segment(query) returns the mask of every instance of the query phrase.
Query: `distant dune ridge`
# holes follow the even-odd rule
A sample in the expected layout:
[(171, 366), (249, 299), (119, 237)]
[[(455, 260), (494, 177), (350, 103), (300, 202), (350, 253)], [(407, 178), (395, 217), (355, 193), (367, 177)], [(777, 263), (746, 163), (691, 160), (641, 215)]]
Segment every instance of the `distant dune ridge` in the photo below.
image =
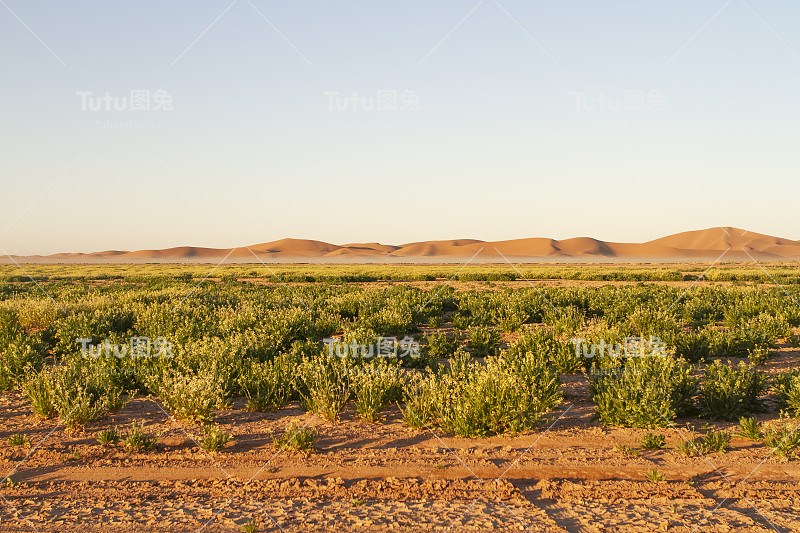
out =
[[(357, 243), (338, 245), (312, 240), (287, 238), (271, 242), (233, 249), (219, 249), (186, 246), (159, 250), (121, 251), (114, 250), (91, 253), (63, 253), (46, 256), (11, 257), (18, 261), (42, 263), (131, 263), (154, 262), (160, 263), (219, 262), (225, 258), (227, 262), (368, 262), (447, 262), (464, 261), (474, 256), (473, 262), (502, 262), (505, 258), (530, 262), (605, 262), (628, 261), (669, 262), (712, 260), (719, 258), (726, 251), (722, 261), (748, 261), (752, 259), (776, 261), (800, 260), (800, 242), (751, 232), (733, 227), (716, 227), (702, 230), (684, 232), (642, 243), (615, 243), (584, 237), (557, 240), (546, 238), (528, 238), (491, 242), (469, 239), (417, 242), (399, 245), (388, 245), (376, 243)], [(7, 263), (11, 258), (0, 255), (0, 261)]]

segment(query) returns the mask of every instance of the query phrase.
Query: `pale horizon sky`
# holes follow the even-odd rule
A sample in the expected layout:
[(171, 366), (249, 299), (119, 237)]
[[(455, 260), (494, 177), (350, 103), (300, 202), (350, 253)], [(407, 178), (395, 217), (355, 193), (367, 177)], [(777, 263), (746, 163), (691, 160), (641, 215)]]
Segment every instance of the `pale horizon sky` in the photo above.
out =
[[(225, 0), (121, 3), (4, 0), (0, 7), (0, 147), (3, 208), (0, 212), (0, 252), (22, 255), (196, 246), (228, 248), (294, 237), (337, 243), (376, 242), (391, 244), (460, 238), (491, 241), (531, 237), (567, 238), (585, 236), (616, 242), (641, 242), (684, 231), (727, 225), (800, 241), (797, 210), (800, 106), (800, 4), (789, 1), (742, 0), (602, 3), (506, 0), (419, 2)], [(91, 109), (106, 92), (122, 109)]]

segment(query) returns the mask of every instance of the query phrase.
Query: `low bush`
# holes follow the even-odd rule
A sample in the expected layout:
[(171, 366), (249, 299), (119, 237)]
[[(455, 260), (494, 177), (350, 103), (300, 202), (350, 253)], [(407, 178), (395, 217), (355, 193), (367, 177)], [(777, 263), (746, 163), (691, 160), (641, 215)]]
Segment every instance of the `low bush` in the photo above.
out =
[(530, 319), (529, 315), (516, 301), (507, 301), (496, 309), (493, 314), (494, 322), (502, 331), (509, 332), (516, 332)]
[(517, 341), (508, 348), (509, 355), (513, 357), (523, 356), (527, 353), (531, 353), (537, 358), (548, 364), (555, 366), (560, 373), (567, 374), (573, 374), (579, 372), (583, 367), (592, 364), (592, 359), (576, 356), (576, 347), (570, 342), (565, 342), (555, 336), (553, 331), (542, 328), (537, 328), (524, 332)]
[(612, 372), (593, 377), (590, 388), (600, 419), (609, 426), (638, 427), (642, 428), (665, 427), (671, 424), (677, 416), (689, 413), (693, 409), (692, 400), (697, 388), (697, 381), (692, 374), (692, 368), (688, 363), (668, 357), (645, 357), (628, 359), (625, 365), (618, 368), (618, 372)]
[(245, 364), (242, 372), (238, 378), (238, 384), (247, 400), (246, 409), (254, 411), (273, 411), (283, 408), (288, 402), (292, 394), (292, 369), (286, 356), (279, 356), (272, 361), (259, 362), (255, 361), (249, 361)]
[(30, 375), (23, 386), (23, 390), (31, 404), (33, 412), (46, 418), (58, 415), (66, 426), (73, 429), (80, 428), (104, 416), (112, 408), (120, 408), (124, 403), (122, 396), (124, 391), (106, 376), (81, 365), (72, 363), (49, 370), (44, 369), (37, 373)]
[(44, 418), (50, 418), (57, 415), (58, 412), (54, 404), (49, 380), (47, 371), (43, 370), (29, 375), (22, 387), (23, 392), (30, 403), (33, 413)]
[(703, 383), (700, 390), (700, 397), (704, 415), (712, 419), (732, 421), (760, 409), (758, 398), (764, 390), (766, 378), (763, 372), (755, 371), (752, 366), (742, 362), (736, 367), (730, 364), (725, 364), (719, 361), (715, 361), (706, 367)]
[(689, 457), (693, 457), (701, 453), (697, 442), (696, 434), (692, 430), (691, 435), (691, 439), (683, 440), (676, 445), (676, 450), (681, 453)]
[(469, 338), (467, 347), (474, 357), (489, 357), (498, 355), (502, 339), (501, 335), (496, 331), (486, 327), (473, 327), (469, 329)]
[(800, 416), (800, 370), (794, 370), (777, 375), (773, 388), (777, 396), (778, 404), (779, 408), (786, 409), (795, 416)]
[(145, 432), (143, 426), (137, 426), (135, 421), (131, 423), (131, 428), (125, 439), (125, 449), (131, 452), (148, 452), (154, 450), (157, 439), (157, 437)]
[(491, 360), (485, 365), (466, 361), (467, 370), (443, 375), (438, 389), (440, 425), (446, 431), (462, 437), (478, 437), (503, 433), (516, 433), (532, 428), (541, 420), (541, 416), (561, 401), (558, 375), (552, 367), (537, 360), (530, 354), (522, 358), (500, 358)]
[(774, 343), (770, 337), (762, 331), (751, 328), (744, 328), (731, 331), (717, 331), (712, 333), (711, 348), (713, 357), (729, 358), (733, 357), (742, 358), (748, 357), (750, 351), (758, 347), (767, 348), (775, 348)]
[(121, 435), (116, 427), (103, 430), (96, 433), (96, 437), (99, 443), (106, 446), (117, 443), (121, 439)]
[(204, 437), (199, 442), (202, 449), (209, 452), (217, 452), (221, 450), (225, 444), (231, 440), (231, 436), (212, 424), (209, 424), (203, 427)]
[(712, 430), (699, 438), (693, 428), (690, 431), (690, 438), (679, 443), (676, 448), (680, 452), (687, 456), (694, 456), (717, 452), (724, 452), (729, 448), (730, 436), (727, 431), (719, 430), (720, 431)]
[(463, 313), (456, 313), (452, 317), (454, 328), (461, 331), (465, 331), (469, 329), (474, 324), (474, 320), (470, 315)]
[(581, 310), (575, 307), (571, 307), (551, 309), (546, 312), (543, 317), (544, 323), (552, 328), (553, 332), (556, 337), (572, 337), (579, 331), (584, 324), (585, 320), (585, 313)]
[(763, 332), (763, 338), (769, 339), (770, 342), (775, 339), (785, 339), (787, 340), (793, 336), (792, 326), (785, 316), (781, 315), (775, 315), (766, 312), (762, 312), (751, 322), (750, 327), (758, 331)]
[(661, 311), (657, 311), (648, 306), (642, 307), (640, 306), (627, 317), (627, 321), (630, 325), (633, 331), (641, 338), (648, 339), (655, 337), (669, 344), (673, 344), (680, 334), (680, 328), (678, 323), (675, 318)]
[(652, 482), (656, 483), (665, 481), (665, 475), (664, 473), (653, 468), (648, 470), (645, 475), (645, 479)]
[(385, 360), (379, 360), (354, 368), (350, 380), (354, 395), (356, 411), (363, 419), (372, 422), (377, 420), (381, 411), (390, 403), (400, 399), (402, 392), (402, 383), (399, 370), (396, 366), (388, 364)]
[(274, 446), (280, 450), (287, 448), (294, 451), (312, 452), (314, 448), (314, 444), (317, 434), (314, 429), (306, 427), (298, 428), (293, 421), (290, 425), (285, 434), (274, 441)]
[(53, 393), (54, 404), (64, 425), (73, 429), (82, 427), (89, 423), (99, 419), (108, 411), (106, 403), (95, 395), (85, 388), (74, 387), (74, 385), (65, 385), (72, 380), (66, 378), (55, 382)]
[(638, 456), (639, 452), (636, 448), (626, 445), (617, 443), (615, 445), (615, 449), (625, 456), (632, 457)]
[(432, 328), (442, 328), (445, 324), (445, 320), (443, 316), (439, 315), (433, 315), (429, 317), (428, 325)]
[(321, 356), (320, 357), (307, 359), (300, 364), (299, 371), (300, 380), (303, 384), (301, 394), (303, 408), (310, 412), (318, 413), (333, 422), (337, 421), (340, 413), (350, 396), (350, 388), (348, 374), (353, 366), (351, 360), (344, 358)]
[(5, 349), (0, 346), (0, 391), (7, 390), (15, 390), (20, 388), (27, 374), (34, 372), (40, 371), (43, 365), (43, 358), (40, 352), (30, 344), (23, 340), (8, 345)]
[(700, 446), (701, 452), (705, 454), (709, 453), (718, 452), (724, 453), (729, 447), (731, 437), (727, 431), (721, 430), (711, 430), (703, 436)]
[(460, 346), (460, 339), (456, 336), (448, 336), (444, 334), (439, 334), (437, 335), (430, 335), (425, 338), (426, 344), (424, 347), (424, 352), (430, 356), (439, 359), (446, 359), (453, 356)]
[(257, 533), (259, 530), (259, 524), (255, 520), (251, 520), (243, 524), (239, 528), (242, 533)]
[(787, 460), (796, 457), (797, 453), (796, 451), (800, 444), (800, 432), (797, 425), (793, 425), (782, 419), (780, 422), (767, 425), (764, 431), (764, 444), (772, 449), (772, 453)]
[(738, 428), (736, 434), (754, 441), (760, 441), (762, 438), (762, 426), (754, 417), (742, 417), (739, 422)]
[(657, 449), (663, 449), (666, 445), (666, 440), (664, 436), (656, 433), (648, 432), (643, 438), (641, 442), (641, 448), (646, 450)]
[(412, 375), (405, 384), (403, 388), (403, 397), (404, 405), (401, 409), (405, 423), (410, 427), (417, 429), (425, 428), (434, 421), (437, 416), (438, 389), (436, 376), (430, 373), (425, 375), (420, 374)]
[(211, 422), (213, 410), (225, 408), (225, 387), (221, 380), (210, 371), (194, 371), (187, 369), (182, 371), (169, 367), (164, 370), (159, 380), (151, 380), (149, 387), (161, 400), (168, 411), (175, 417), (196, 422)]
[(677, 336), (675, 346), (675, 357), (681, 357), (694, 365), (705, 360), (711, 356), (711, 342), (709, 337), (706, 332), (701, 332), (697, 333), (690, 333)]
[(762, 346), (757, 346), (757, 347), (749, 349), (747, 357), (750, 363), (755, 366), (760, 366), (765, 364), (767, 360), (774, 356), (775, 352), (773, 352), (770, 348)]
[(28, 439), (22, 433), (16, 433), (18, 434), (13, 434), (8, 437), (7, 442), (9, 446), (18, 447), (29, 445)]

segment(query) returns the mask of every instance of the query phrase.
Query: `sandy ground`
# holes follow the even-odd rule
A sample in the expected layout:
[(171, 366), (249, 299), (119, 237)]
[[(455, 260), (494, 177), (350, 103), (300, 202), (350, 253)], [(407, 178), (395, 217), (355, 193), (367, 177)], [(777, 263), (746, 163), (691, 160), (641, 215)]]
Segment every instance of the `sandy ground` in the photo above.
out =
[[(236, 532), (246, 521), (257, 520), (261, 531), (476, 531), (596, 532), (703, 531), (735, 532), (800, 531), (800, 463), (771, 456), (768, 447), (734, 436), (731, 451), (689, 458), (675, 450), (690, 423), (700, 429), (704, 420), (680, 419), (674, 428), (657, 430), (667, 438), (667, 447), (629, 457), (614, 448), (617, 443), (636, 446), (646, 430), (604, 428), (595, 418), (584, 376), (564, 376), (565, 403), (553, 411), (540, 429), (519, 435), (476, 439), (453, 438), (432, 430), (416, 431), (404, 426), (397, 406), (387, 409), (385, 419), (374, 425), (357, 419), (350, 404), (335, 425), (291, 405), (274, 414), (240, 411), (242, 400), (216, 414), (215, 421), (235, 438), (219, 453), (207, 454), (195, 442), (202, 434), (200, 427), (170, 419), (153, 399), (140, 398), (78, 434), (34, 416), (19, 394), (0, 395), (0, 476), (12, 471), (12, 483), (0, 487), (0, 531), (83, 532)], [(153, 453), (128, 453), (119, 445), (104, 447), (92, 437), (99, 428), (128, 426), (132, 420), (145, 421), (149, 432), (162, 433)], [(275, 450), (273, 442), (292, 422), (316, 428), (319, 433), (312, 455)], [(794, 365), (796, 353), (786, 353), (767, 364), (771, 372)], [(9, 435), (20, 432), (28, 436), (32, 446), (17, 448), (5, 444)], [(644, 480), (651, 467), (665, 473), (666, 481), (657, 483)], [(774, 410), (757, 416), (763, 420), (776, 419)], [(734, 424), (713, 424), (722, 429)]]

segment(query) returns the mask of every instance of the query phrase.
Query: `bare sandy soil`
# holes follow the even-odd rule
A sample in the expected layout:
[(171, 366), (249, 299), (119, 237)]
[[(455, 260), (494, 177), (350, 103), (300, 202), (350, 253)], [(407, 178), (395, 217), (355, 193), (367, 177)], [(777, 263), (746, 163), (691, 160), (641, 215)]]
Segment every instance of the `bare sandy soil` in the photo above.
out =
[[(392, 531), (683, 532), (700, 531), (733, 532), (800, 531), (800, 462), (775, 458), (764, 445), (734, 436), (730, 452), (688, 458), (675, 448), (687, 436), (686, 425), (703, 426), (701, 419), (681, 419), (674, 427), (656, 431), (667, 438), (667, 447), (629, 457), (614, 448), (617, 443), (636, 446), (646, 430), (605, 428), (595, 419), (586, 377), (564, 376), (565, 401), (536, 432), (482, 439), (453, 438), (433, 430), (417, 431), (404, 426), (398, 407), (387, 409), (385, 419), (375, 425), (360, 421), (349, 406), (338, 424), (332, 424), (293, 405), (273, 414), (242, 411), (240, 399), (230, 409), (216, 413), (215, 421), (235, 438), (220, 453), (208, 454), (197, 445), (202, 428), (171, 419), (152, 398), (135, 398), (123, 410), (76, 434), (34, 416), (19, 394), (0, 395), (0, 475), (12, 472), (13, 483), (0, 487), (0, 531), (83, 532), (234, 532), (251, 519), (258, 521), (261, 531)], [(101, 446), (93, 436), (97, 429), (128, 426), (134, 420), (146, 422), (148, 431), (161, 434), (155, 452), (129, 454), (121, 445)], [(312, 455), (277, 450), (272, 443), (292, 422), (315, 428), (319, 434)], [(797, 352), (785, 352), (766, 366), (771, 373), (795, 365)], [(32, 446), (15, 448), (5, 444), (9, 435), (21, 432), (28, 436)], [(657, 484), (644, 479), (651, 467), (665, 473), (666, 480)], [(774, 409), (756, 417), (769, 421), (778, 417)], [(731, 428), (734, 424), (719, 423), (716, 428)]]

